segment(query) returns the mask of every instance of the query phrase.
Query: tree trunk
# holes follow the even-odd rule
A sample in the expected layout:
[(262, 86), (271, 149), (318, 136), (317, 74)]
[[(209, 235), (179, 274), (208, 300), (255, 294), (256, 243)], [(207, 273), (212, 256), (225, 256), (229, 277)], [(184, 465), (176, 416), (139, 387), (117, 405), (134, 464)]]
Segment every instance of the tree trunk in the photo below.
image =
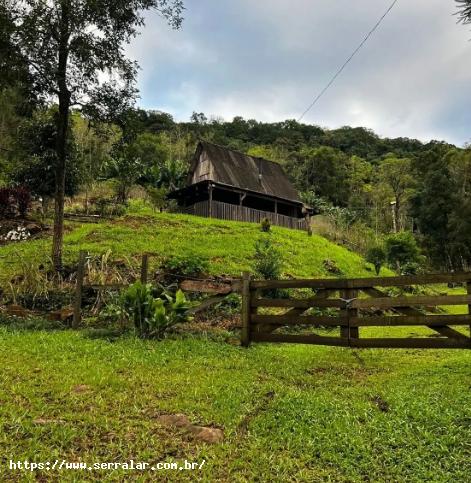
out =
[(68, 0), (61, 0), (61, 15), (59, 48), (57, 80), (59, 95), (59, 109), (57, 120), (56, 159), (55, 188), (55, 200), (54, 223), (52, 253), (53, 264), (56, 271), (62, 270), (63, 227), (64, 219), (64, 209), (65, 187), (66, 165), (67, 152), (66, 151), (69, 123), (70, 93), (67, 86), (67, 74), (69, 31), (69, 4)]

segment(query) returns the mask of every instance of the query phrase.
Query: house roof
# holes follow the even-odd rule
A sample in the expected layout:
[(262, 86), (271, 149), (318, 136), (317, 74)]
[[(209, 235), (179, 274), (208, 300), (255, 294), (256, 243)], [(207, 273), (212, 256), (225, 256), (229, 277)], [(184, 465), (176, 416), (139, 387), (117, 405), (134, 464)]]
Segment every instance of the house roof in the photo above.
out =
[[(250, 156), (234, 150), (204, 141), (200, 141), (188, 180), (188, 186), (197, 183), (204, 179), (228, 186), (295, 202), (302, 203), (296, 190), (289, 180), (280, 164), (263, 158)], [(205, 178), (200, 177), (197, 171), (199, 162), (207, 160), (211, 163), (211, 168)]]

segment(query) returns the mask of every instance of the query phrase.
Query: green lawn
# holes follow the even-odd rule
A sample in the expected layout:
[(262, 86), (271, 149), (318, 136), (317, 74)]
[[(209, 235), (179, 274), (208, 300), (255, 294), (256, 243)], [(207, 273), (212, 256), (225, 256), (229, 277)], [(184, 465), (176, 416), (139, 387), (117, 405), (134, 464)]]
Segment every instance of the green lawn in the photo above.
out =
[[(248, 349), (236, 347), (216, 338), (189, 335), (179, 339), (144, 341), (126, 335), (117, 339), (93, 338), (85, 331), (29, 331), (0, 327), (0, 452), (3, 457), (0, 481), (126, 481), (138, 479), (145, 481), (280, 481), (468, 482), (471, 471), (471, 351), (363, 350), (294, 345), (255, 345)], [(162, 471), (158, 474), (102, 471), (23, 474), (10, 472), (7, 467), (8, 459), (33, 461), (62, 460), (94, 462), (126, 461), (132, 458), (136, 461), (206, 461), (203, 469), (195, 472)], [(222, 444), (210, 445), (194, 442), (182, 431), (160, 425), (156, 418), (163, 413), (185, 413), (195, 423), (223, 427), (226, 437)]]

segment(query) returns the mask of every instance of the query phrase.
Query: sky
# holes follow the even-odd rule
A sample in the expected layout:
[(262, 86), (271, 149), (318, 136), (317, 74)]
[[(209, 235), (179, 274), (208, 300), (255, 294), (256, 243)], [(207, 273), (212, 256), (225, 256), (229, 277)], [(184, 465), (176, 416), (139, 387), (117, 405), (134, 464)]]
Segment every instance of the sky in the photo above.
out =
[[(178, 121), (188, 121), (193, 111), (229, 120), (236, 116), (270, 122), (299, 118), (316, 96), (390, 5), (393, 0), (186, 0), (185, 20), (180, 31), (174, 31), (154, 12), (146, 13), (146, 26), (127, 49), (129, 55), (140, 63), (138, 83), (141, 98), (138, 103), (140, 107), (168, 112)], [(458, 145), (471, 141), (471, 110), (469, 105), (471, 90), (471, 27), (457, 24), (455, 0), (399, 0), (378, 29), (312, 110), (303, 118), (303, 122), (331, 129), (347, 125), (368, 127), (383, 137), (409, 137), (427, 141), (431, 139), (445, 140)]]

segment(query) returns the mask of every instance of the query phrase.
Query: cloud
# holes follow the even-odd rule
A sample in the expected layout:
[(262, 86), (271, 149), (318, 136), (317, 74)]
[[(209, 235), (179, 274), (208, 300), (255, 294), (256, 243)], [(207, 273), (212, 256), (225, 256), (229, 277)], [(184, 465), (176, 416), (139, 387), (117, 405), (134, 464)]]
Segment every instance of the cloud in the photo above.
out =
[[(237, 0), (200, 0), (192, 3), (187, 1), (186, 19), (181, 31), (171, 31), (156, 14), (148, 14), (142, 35), (129, 47), (129, 54), (141, 64), (139, 84), (142, 107), (166, 110), (180, 120), (187, 119), (194, 110), (229, 119), (236, 115), (268, 121), (298, 118), (390, 4), (390, 0), (289, 0)], [(373, 129), (380, 135), (417, 137), (423, 140), (438, 138), (461, 144), (471, 138), (467, 101), (471, 75), (471, 33), (468, 28), (456, 24), (454, 0), (410, 0), (399, 2), (337, 81), (306, 116), (304, 121), (333, 128), (344, 125), (363, 126)]]

